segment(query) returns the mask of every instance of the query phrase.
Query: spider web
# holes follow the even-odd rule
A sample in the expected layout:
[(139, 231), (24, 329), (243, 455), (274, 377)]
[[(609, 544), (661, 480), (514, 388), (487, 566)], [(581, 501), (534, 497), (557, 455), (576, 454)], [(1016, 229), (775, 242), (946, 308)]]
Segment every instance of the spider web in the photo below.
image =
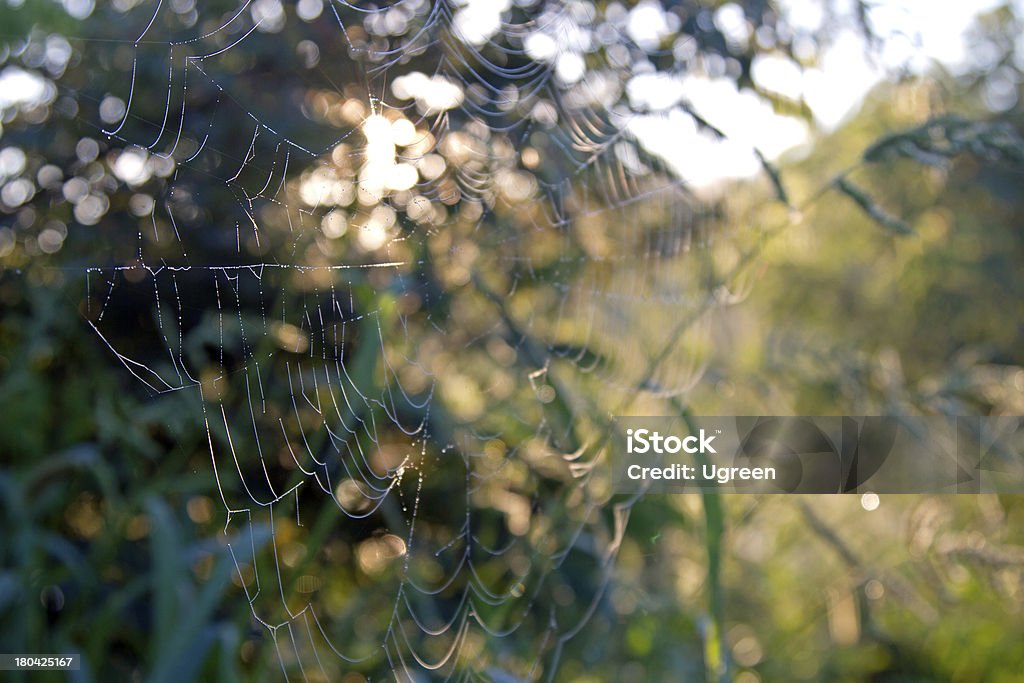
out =
[(409, 0), (365, 6), (303, 0), (294, 7), (258, 0), (224, 11), (180, 12), (167, 2), (137, 9), (138, 37), (125, 39), (123, 112), (104, 132), (121, 150), (114, 169), (129, 184), (159, 171), (168, 178), (153, 206), (142, 206), (139, 232), (106, 238), (107, 264), (88, 268), (87, 319), (123, 368), (154, 394), (184, 392), (202, 429), (226, 520), (223, 534), (255, 622), (272, 639), (286, 680), (335, 680), (343, 670), (410, 681), (428, 678), (553, 679), (566, 644), (600, 611), (634, 499), (614, 500), (601, 465), (611, 434), (610, 419), (640, 396), (669, 397), (687, 393), (704, 371), (710, 315), (723, 300), (706, 246), (721, 236), (714, 203), (699, 200), (662, 158), (636, 143), (628, 127), (642, 112), (630, 106), (623, 88), (635, 65), (605, 45), (651, 54), (622, 32), (597, 40), (595, 9), (569, 1), (524, 8)]

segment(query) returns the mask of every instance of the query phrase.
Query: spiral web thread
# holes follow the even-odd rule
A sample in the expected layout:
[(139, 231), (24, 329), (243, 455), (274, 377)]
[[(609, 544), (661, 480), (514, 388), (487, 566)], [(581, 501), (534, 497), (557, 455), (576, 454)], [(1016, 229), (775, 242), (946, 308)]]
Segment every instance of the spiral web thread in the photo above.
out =
[[(111, 245), (114, 264), (88, 268), (88, 321), (118, 361), (155, 396), (182, 392), (203, 431), (226, 520), (223, 536), (255, 621), (273, 641), (286, 680), (333, 680), (348, 669), (401, 680), (452, 679), (533, 680), (554, 678), (565, 647), (601, 609), (633, 500), (613, 500), (600, 466), (609, 443), (608, 417), (640, 395), (671, 397), (686, 393), (701, 377), (713, 274), (705, 256), (715, 231), (714, 206), (697, 198), (658, 155), (638, 144), (629, 131), (637, 116), (622, 91), (633, 67), (619, 52), (652, 55), (586, 4), (567, 2), (505, 8), (487, 31), (487, 3), (408, 1), (372, 6), (302, 1), (295, 7), (257, 0), (213, 18), (195, 15), (186, 21), (165, 2), (134, 10), (142, 30), (119, 46), (130, 51), (121, 118), (103, 131), (120, 152), (121, 175), (164, 175), (163, 193), (143, 216), (139, 234)], [(261, 87), (261, 65), (233, 62), (239, 47), (252, 41), (277, 70), (304, 61), (302, 94)], [(153, 61), (167, 68), (159, 79), (139, 68)]]

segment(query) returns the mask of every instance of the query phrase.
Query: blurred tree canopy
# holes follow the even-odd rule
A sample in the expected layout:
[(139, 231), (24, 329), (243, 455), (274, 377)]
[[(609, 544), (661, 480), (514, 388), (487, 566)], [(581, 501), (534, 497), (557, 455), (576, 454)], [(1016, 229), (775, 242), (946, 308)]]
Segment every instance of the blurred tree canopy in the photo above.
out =
[(600, 472), (612, 414), (1020, 414), (1024, 403), (1021, 205), (1020, 18), (1011, 4), (981, 16), (971, 33), (973, 57), (967, 66), (893, 69), (853, 117), (780, 156), (743, 141), (755, 172), (696, 187), (670, 149), (677, 135), (713, 159), (739, 134), (680, 80), (723, 84), (813, 131), (814, 107), (757, 77), (768, 57), (809, 73), (853, 30), (869, 55), (885, 54), (887, 40), (867, 3), (822, 3), (820, 22), (792, 22), (789, 2), (638, 2), (238, 2), (44, 0), (0, 4), (0, 399), (1, 641), (5, 652), (82, 653), (80, 680), (427, 680), (449, 676), (467, 680), (1012, 681), (1024, 664), (1022, 503), (1013, 496), (848, 498), (613, 496)]

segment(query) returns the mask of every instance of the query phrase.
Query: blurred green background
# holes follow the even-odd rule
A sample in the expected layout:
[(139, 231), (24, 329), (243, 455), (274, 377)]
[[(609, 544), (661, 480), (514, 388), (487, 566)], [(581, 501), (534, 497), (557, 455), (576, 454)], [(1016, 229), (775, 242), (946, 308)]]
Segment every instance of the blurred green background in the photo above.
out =
[[(83, 670), (68, 674), (4, 674), (12, 680), (178, 681), (431, 679), (602, 681), (1016, 681), (1024, 668), (1024, 506), (1016, 496), (649, 496), (628, 504), (606, 492), (576, 494), (571, 475), (534, 465), (538, 422), (578, 421), (596, 431), (620, 396), (584, 375), (574, 393), (558, 358), (585, 356), (550, 330), (515, 327), (524, 306), (545, 310), (540, 285), (494, 308), (514, 279), (507, 261), (490, 257), (525, 218), (497, 201), (485, 220), (500, 237), (477, 237), (471, 201), (444, 202), (451, 214), (406, 247), (424, 266), (391, 281), (360, 271), (349, 279), (355, 310), (400, 311), (411, 293), (420, 298), (409, 317), (378, 318), (393, 352), (432, 354), (438, 388), (430, 403), (434, 458), (472, 433), (482, 453), (524, 452), (513, 499), (490, 492), (473, 499), (481, 545), (526, 537), (532, 564), (546, 578), (519, 629), (508, 638), (482, 633), (461, 643), (453, 669), (409, 675), (384, 654), (400, 637), (388, 628), (403, 564), (386, 553), (404, 507), (357, 522), (339, 515), (334, 502), (302, 497), (302, 529), (291, 511), (241, 527), (227, 525), (197, 396), (191, 392), (147, 393), (88, 326), (86, 267), (133, 263), (136, 233), (149, 229), (154, 202), (178, 176), (158, 171), (135, 185), (114, 173), (122, 141), (102, 136), (112, 92), (123, 98), (132, 63), (162, 92), (167, 67), (161, 49), (132, 51), (132, 40), (151, 10), (128, 3), (8, 1), (0, 7), (2, 137), (0, 155), (0, 651), (82, 654)], [(822, 60), (836, 26), (825, 20), (815, 32), (784, 30), (787, 14), (768, 2), (661, 4), (683, 20), (640, 60), (663, 72), (679, 64), (671, 40), (689, 35), (707, 64), (727, 63), (723, 74), (816, 130), (802, 148), (766, 163), (757, 177), (724, 181), (695, 199), (703, 231), (720, 236), (686, 257), (680, 282), (699, 292), (721, 285), (735, 298), (687, 346), (701, 372), (691, 391), (668, 398), (640, 384), (624, 389), (631, 414), (877, 414), (1020, 415), (1024, 409), (1024, 256), (1021, 115), (1021, 12), (1016, 4), (988, 8), (968, 31), (973, 61), (887, 74), (840, 124), (815, 127), (811, 105), (764, 89), (752, 67), (759, 54), (785, 55), (808, 71)], [(334, 28), (299, 18), (313, 3), (283, 8), (284, 23), (233, 47), (219, 74), (241, 111), (316, 101), (326, 78), (341, 101), (369, 101), (375, 83)], [(252, 544), (264, 570), (292, 547), (287, 602), (313, 591), (334, 619), (338, 642), (369, 657), (353, 667), (334, 659), (323, 675), (297, 667), (310, 652), (287, 655), (255, 617), (225, 543)], [(458, 537), (462, 510), (451, 508), (469, 474), (423, 465), (422, 491), (411, 478), (422, 532), (440, 547)], [(238, 255), (232, 223), (239, 197), (193, 179), (194, 226), (190, 244), (210, 262)], [(157, 19), (155, 34), (169, 41), (219, 24), (235, 5), (177, 2)], [(152, 333), (157, 312), (149, 298), (128, 303), (115, 339), (127, 345)], [(253, 133), (228, 111), (208, 124), (219, 149), (244, 152)], [(776, 38), (737, 44), (724, 21), (710, 21), (725, 4), (739, 9), (757, 36), (768, 26)], [(346, 23), (364, 25), (363, 41), (396, 41), (422, 21), (380, 34), (351, 7), (336, 5)], [(304, 109), (280, 134), (296, 140), (322, 136), (324, 122)], [(543, 544), (583, 519), (587, 529), (558, 562)], [(360, 344), (346, 362), (370, 384), (388, 382)], [(552, 399), (533, 386), (540, 349), (553, 352)], [(546, 624), (556, 611), (581, 629), (554, 650)], [(515, 554), (480, 562), (485, 581), (518, 573)], [(140, 122), (160, 121), (165, 102), (156, 96), (135, 105)], [(529, 533), (515, 530), (518, 517), (499, 501), (528, 506)], [(348, 262), (360, 255), (334, 245), (316, 258)], [(885, 52), (868, 20), (859, 27), (869, 51)], [(190, 329), (196, 349), (213, 337), (206, 319)], [(221, 404), (242, 413), (245, 395), (228, 388)], [(281, 235), (255, 253), (266, 259), (289, 244)], [(429, 603), (446, 615), (459, 596), (445, 594)], [(396, 69), (432, 63), (429, 46)], [(626, 229), (658, 230), (657, 211)], [(512, 609), (499, 599), (488, 616), (508, 620)], [(554, 270), (541, 284), (588, 275)], [(314, 41), (319, 67), (312, 73), (306, 35)], [(282, 299), (305, 285), (284, 277)], [(509, 13), (540, 12), (544, 7), (522, 3)], [(202, 308), (201, 283), (185, 293)], [(580, 4), (606, 16), (610, 3)], [(480, 251), (475, 271), (459, 259)], [(310, 170), (296, 162), (289, 181)], [(537, 177), (561, 172), (541, 164)], [(666, 323), (650, 319), (652, 336)], [(478, 435), (502, 432), (500, 443)]]

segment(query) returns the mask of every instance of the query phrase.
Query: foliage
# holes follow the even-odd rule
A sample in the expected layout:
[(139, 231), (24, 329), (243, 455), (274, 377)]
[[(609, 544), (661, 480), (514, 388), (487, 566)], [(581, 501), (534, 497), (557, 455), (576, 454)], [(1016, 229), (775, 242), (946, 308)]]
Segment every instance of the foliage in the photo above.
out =
[[(82, 322), (96, 297), (76, 275), (95, 262), (134, 264), (139, 230), (168, 231), (150, 212), (160, 199), (175, 209), (190, 246), (217, 264), (297, 253), (283, 229), (258, 246), (205, 226), (239, 217), (238, 199), (210, 179), (240, 161), (224, 152), (249, 146), (244, 111), (263, 110), (285, 137), (301, 141), (338, 128), (329, 97), (373, 102), (375, 64), (328, 73), (264, 35), (227, 54), (219, 65), (229, 91), (250, 99), (224, 104), (214, 87), (193, 84), (193, 111), (210, 125), (218, 159), (177, 178), (175, 197), (163, 195), (176, 168), (156, 166), (146, 182), (134, 187), (113, 173), (122, 142), (101, 134), (102, 108), (133, 61), (131, 46), (103, 39), (123, 36), (121, 4), (102, 5), (79, 23), (52, 2), (0, 7), (9, 65), (40, 70), (57, 84), (44, 105), (5, 111), (2, 143), (29, 151), (20, 174), (34, 182), (31, 199), (6, 205), (0, 236), (0, 412), (1, 494), (0, 650), (83, 653), (82, 680), (269, 680), (280, 672), (274, 641), (256, 621), (226, 544), (258, 547), (263, 571), (272, 567), (271, 536), (302, 551), (286, 581), (296, 595), (311, 574), (327, 585), (321, 598), (346, 623), (375, 634), (391, 609), (397, 567), (367, 568), (357, 558), (403, 510), (394, 505), (362, 525), (334, 525), (336, 508), (303, 498), (304, 524), (270, 516), (247, 528), (225, 525), (207, 440), (227, 441), (222, 429), (206, 433), (199, 403), (181, 391), (148, 396)], [(662, 397), (655, 363), (626, 394), (630, 412), (827, 414), (940, 413), (1020, 414), (1024, 389), (1019, 176), (1022, 157), (1017, 113), (995, 117), (976, 104), (986, 73), (882, 86), (858, 117), (819, 141), (806, 158), (775, 165), (758, 152), (766, 183), (741, 182), (724, 199), (693, 204), (697, 230), (715, 244), (688, 260), (676, 286), (737, 303), (712, 325), (710, 342), (672, 333), (666, 343), (705, 353), (706, 376), (683, 401)], [(883, 499), (881, 512), (866, 512), (855, 499), (649, 497), (633, 507), (609, 583), (602, 583), (600, 545), (624, 522), (622, 500), (573, 498), (569, 474), (529, 465), (516, 491), (539, 524), (532, 551), (573, 526), (588, 503), (602, 510), (592, 538), (550, 571), (552, 588), (523, 636), (462, 669), (496, 681), (511, 680), (502, 663), (528, 661), (544, 633), (548, 611), (593, 612), (565, 649), (557, 680), (737, 680), (1010, 681), (1024, 664), (1022, 503), (1013, 497)], [(443, 221), (412, 226), (428, 235), (410, 258), (422, 266), (391, 280), (361, 272), (350, 279), (352, 313), (382, 312), (358, 327), (346, 360), (361, 387), (386, 384), (368, 338), (404, 327), (410, 341), (389, 350), (453, 364), (450, 349), (464, 349), (429, 410), (435, 459), (479, 425), (507, 435), (501, 449), (574, 452), (603, 428), (603, 418), (617, 406), (597, 381), (567, 387), (561, 359), (602, 368), (622, 340), (588, 346), (543, 318), (556, 307), (516, 269), (508, 238), (538, 219), (509, 202), (494, 200), (490, 242), (478, 229), (468, 200), (445, 203)], [(750, 71), (758, 53), (778, 53), (813, 62), (770, 5), (757, 1), (739, 5), (752, 30), (777, 39), (737, 45), (698, 3), (664, 3), (684, 19), (661, 44), (632, 54), (624, 72), (642, 61), (669, 72), (689, 36), (706, 62), (740, 84), (760, 88)], [(156, 366), (159, 307), (129, 284), (114, 341)], [(442, 543), (460, 526), (462, 510), (452, 506), (463, 482), (451, 476), (423, 487), (417, 524)], [(585, 282), (594, 273), (564, 265), (599, 241), (571, 234), (560, 261), (540, 231), (522, 249), (537, 260), (539, 281)], [(242, 341), (218, 342), (215, 317), (198, 312), (182, 325), (190, 360), (201, 366), (220, 350), (244, 365)], [(587, 225), (615, 248), (650, 250), (669, 219), (654, 209), (622, 238), (616, 226)], [(509, 539), (507, 514), (480, 502), (481, 542), (496, 547)], [(142, 100), (128, 126), (155, 135), (166, 102)], [(347, 64), (352, 45), (317, 34), (319, 65)], [(381, 55), (418, 27), (421, 15), (399, 35), (353, 30), (355, 45), (375, 42)], [(359, 256), (346, 246), (303, 243), (317, 263), (346, 263)], [(159, 27), (169, 35), (190, 34), (197, 10), (184, 3)], [(144, 44), (138, 64), (143, 81), (162, 82), (164, 56)], [(280, 306), (306, 301), (312, 277), (282, 278)], [(85, 179), (99, 215), (69, 199), (71, 179)], [(223, 390), (227, 410), (245, 414), (245, 395), (235, 385)], [(638, 337), (657, 361), (662, 320)], [(294, 46), (308, 35), (292, 20), (279, 40)], [(379, 651), (362, 668), (370, 676), (391, 671)], [(504, 577), (510, 562), (480, 563), (488, 579)], [(59, 38), (74, 49), (51, 65), (39, 44), (63, 55)], [(183, 296), (200, 302), (209, 283), (194, 282)], [(930, 103), (929, 87), (952, 89), (948, 102)], [(537, 422), (555, 425), (551, 442), (539, 444)], [(566, 174), (552, 164), (535, 170), (541, 181)], [(294, 194), (308, 169), (297, 164), (288, 180)], [(681, 311), (673, 329), (689, 334), (691, 311)], [(765, 92), (780, 110), (807, 108)], [(282, 225), (282, 215), (266, 205), (259, 218)], [(164, 241), (150, 253), (171, 260), (175, 250)], [(449, 336), (432, 332), (436, 320), (453, 320)], [(233, 3), (212, 3), (203, 16), (231, 11)], [(267, 337), (279, 366), (292, 357)], [(553, 136), (535, 141), (542, 152), (561, 143)], [(637, 145), (638, 158), (656, 168), (654, 155)], [(404, 66), (432, 65), (429, 50)], [(357, 417), (384, 420), (386, 405)], [(449, 609), (458, 597), (444, 593), (435, 603)], [(285, 405), (289, 394), (279, 387), (269, 400)], [(512, 387), (502, 400), (490, 398), (503, 382)], [(281, 484), (300, 478), (282, 466)], [(498, 92), (515, 78), (488, 81)], [(511, 59), (508, 73), (531, 66)], [(240, 450), (256, 445), (239, 434)]]

